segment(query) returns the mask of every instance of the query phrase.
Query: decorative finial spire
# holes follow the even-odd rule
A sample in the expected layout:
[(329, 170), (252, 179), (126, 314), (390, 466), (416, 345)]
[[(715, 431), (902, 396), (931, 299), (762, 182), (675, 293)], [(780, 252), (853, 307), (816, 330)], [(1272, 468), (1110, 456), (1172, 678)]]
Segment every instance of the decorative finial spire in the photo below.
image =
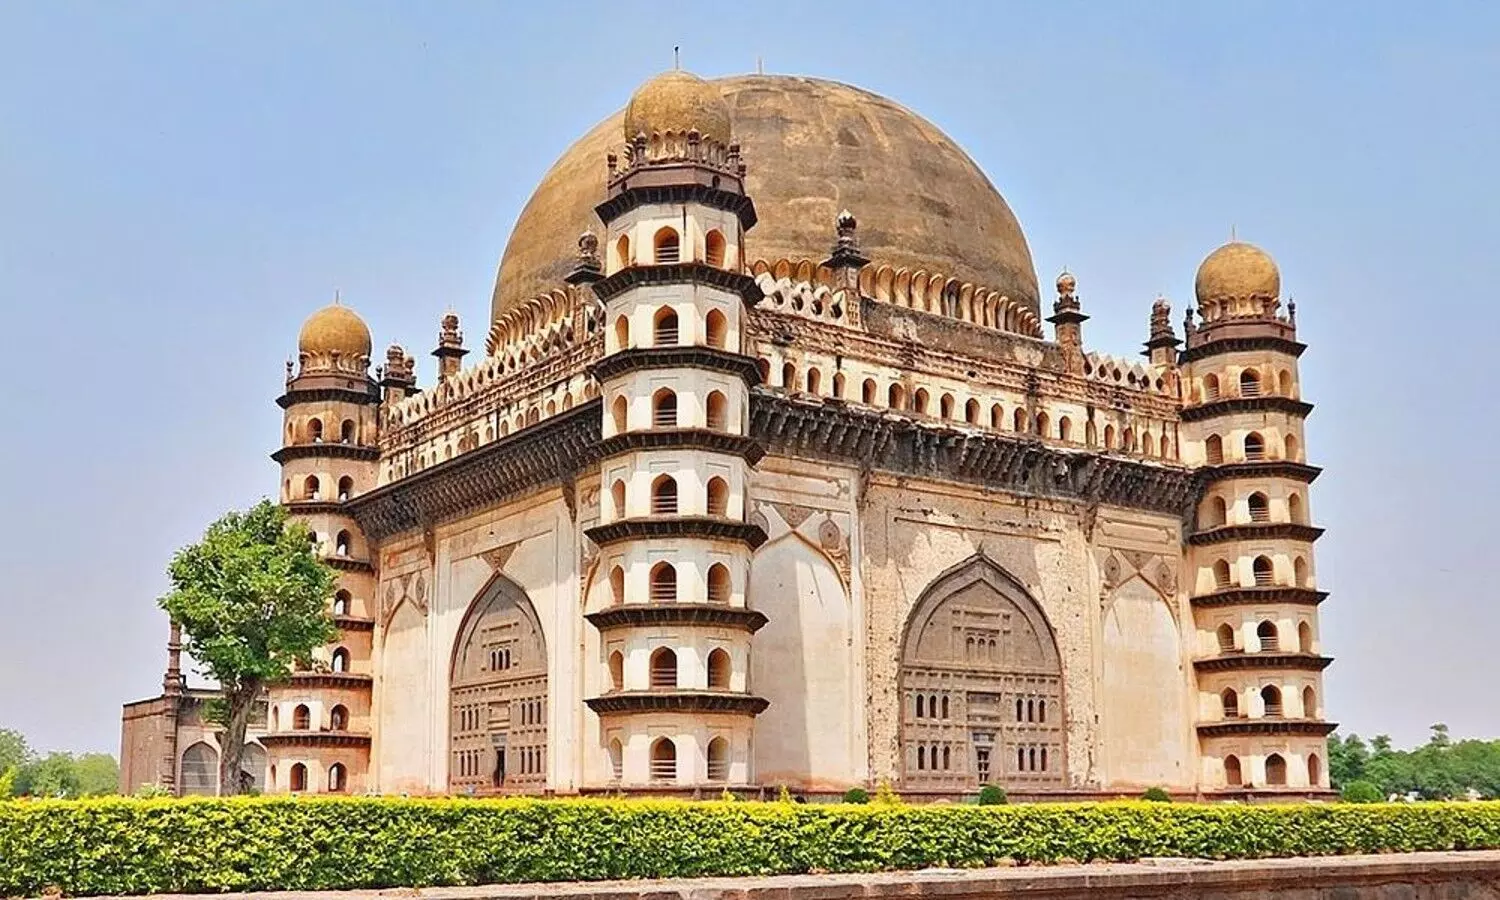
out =
[(335, 291), (334, 305), (341, 305), (341, 292), (338, 288)]
[(592, 230), (585, 230), (577, 240), (578, 251), (574, 268), (564, 279), (570, 284), (580, 286), (598, 281), (603, 278), (603, 269), (599, 254), (599, 240)]
[(674, 45), (674, 62), (673, 66), (674, 70), (680, 70), (680, 46)]
[(756, 75), (764, 75), (763, 62), (763, 57), (757, 54), (756, 67)]
[(831, 257), (823, 264), (834, 269), (852, 269), (856, 271), (870, 261), (860, 251), (857, 233), (858, 224), (854, 215), (845, 208), (836, 217), (835, 222), (836, 240), (831, 249)]
[(1237, 229), (1235, 225), (1231, 223), (1231, 227), (1230, 242), (1237, 242)]

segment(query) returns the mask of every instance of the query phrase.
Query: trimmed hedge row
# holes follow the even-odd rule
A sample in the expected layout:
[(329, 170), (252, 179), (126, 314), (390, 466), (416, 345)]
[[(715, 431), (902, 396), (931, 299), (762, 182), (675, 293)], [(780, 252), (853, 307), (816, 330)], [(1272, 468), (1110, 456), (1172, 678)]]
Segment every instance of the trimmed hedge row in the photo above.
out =
[(1151, 803), (1061, 804), (998, 806), (814, 805), (724, 802), (347, 798), (152, 800), (112, 798), (80, 801), (0, 802), (0, 895), (35, 894), (53, 887), (69, 894), (344, 889), (544, 881), (913, 869), (931, 866), (976, 867), (998, 862), (1045, 863), (1064, 859), (1126, 861), (1148, 856), (1227, 858), (1500, 848), (1500, 803), (1214, 806)]

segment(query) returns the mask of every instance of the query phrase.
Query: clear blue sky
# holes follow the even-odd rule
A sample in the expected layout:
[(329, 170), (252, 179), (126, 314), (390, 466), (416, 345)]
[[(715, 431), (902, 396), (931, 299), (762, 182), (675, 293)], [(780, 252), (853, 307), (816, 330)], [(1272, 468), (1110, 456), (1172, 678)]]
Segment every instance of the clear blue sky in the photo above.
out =
[(1275, 254), (1300, 313), (1305, 395), (1319, 405), (1308, 427), (1309, 457), (1327, 468), (1313, 490), (1312, 513), (1330, 531), (1318, 546), (1325, 647), (1338, 659), (1328, 674), (1326, 709), (1346, 727), (1416, 741), (1438, 720), (1460, 735), (1500, 736), (1491, 512), (1497, 505), (1494, 344), (1500, 265), (1500, 6), (1477, 3), (734, 3), (710, 19), (702, 4), (21, 2), (0, 3), (0, 328), (7, 360), (0, 448), (0, 725), (21, 728), (40, 747), (117, 750), (119, 704), (158, 690), (166, 623), (155, 606), (168, 556), (220, 512), (274, 491), (282, 369), (303, 318), (338, 291), (371, 322), (377, 346), (399, 339), (417, 353), (426, 379), (438, 317), (450, 305), (482, 336), (496, 264), (516, 215), (542, 173), (573, 139), (621, 104), (682, 45), (684, 66), (709, 76), (765, 69), (844, 80), (892, 97), (935, 121), (971, 153), (1008, 199), (1026, 231), (1044, 286), (1066, 264), (1078, 277), (1091, 347), (1122, 355), (1139, 349), (1153, 296), (1164, 291), (1178, 321), (1199, 259), (1237, 229)]

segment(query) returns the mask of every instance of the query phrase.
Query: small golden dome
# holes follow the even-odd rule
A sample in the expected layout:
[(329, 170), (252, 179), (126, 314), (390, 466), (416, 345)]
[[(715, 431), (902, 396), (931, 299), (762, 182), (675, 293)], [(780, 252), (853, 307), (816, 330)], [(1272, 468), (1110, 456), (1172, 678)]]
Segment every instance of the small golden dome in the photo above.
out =
[(369, 329), (360, 317), (349, 307), (334, 304), (317, 311), (305, 321), (299, 336), (299, 351), (304, 354), (319, 356), (336, 353), (343, 358), (368, 358), (371, 352), (372, 343)]
[(1260, 248), (1246, 242), (1232, 241), (1218, 248), (1206, 257), (1198, 269), (1195, 282), (1195, 291), (1198, 302), (1225, 302), (1238, 299), (1277, 299), (1280, 292), (1280, 275), (1274, 260)]
[(628, 144), (639, 134), (664, 134), (668, 132), (683, 134), (696, 129), (704, 139), (727, 145), (731, 139), (731, 122), (729, 108), (718, 87), (686, 71), (671, 70), (652, 78), (635, 91), (626, 108), (623, 126), (624, 139)]

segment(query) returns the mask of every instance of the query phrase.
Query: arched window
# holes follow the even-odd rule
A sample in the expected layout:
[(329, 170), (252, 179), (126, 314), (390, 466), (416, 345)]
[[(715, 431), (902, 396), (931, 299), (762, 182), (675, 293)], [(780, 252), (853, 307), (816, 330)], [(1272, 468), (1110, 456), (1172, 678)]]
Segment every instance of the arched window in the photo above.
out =
[(708, 346), (720, 349), (725, 349), (727, 341), (727, 321), (725, 315), (719, 310), (715, 309), (709, 311), (706, 317), (705, 324), (706, 339)]
[(1012, 429), (1018, 433), (1025, 433), (1028, 429), (1028, 417), (1024, 408), (1018, 407), (1013, 411), (1012, 418)]
[(630, 248), (630, 241), (628, 235), (622, 234), (616, 243), (616, 250), (618, 266), (622, 268), (630, 267), (634, 262), (631, 255)]
[(1064, 416), (1059, 419), (1059, 439), (1069, 443), (1072, 439), (1072, 423), (1068, 416)]
[(1219, 625), (1215, 632), (1219, 650), (1220, 654), (1228, 654), (1232, 653), (1236, 650), (1234, 629), (1229, 623), (1224, 623)]
[(1268, 718), (1281, 718), (1283, 714), (1281, 692), (1275, 685), (1266, 685), (1261, 690), (1261, 696), (1264, 707), (1264, 715)]
[(1284, 759), (1278, 754), (1273, 753), (1266, 758), (1266, 776), (1267, 784), (1273, 786), (1286, 786), (1286, 764)]
[(206, 742), (200, 741), (191, 745), (182, 755), (179, 780), (184, 795), (216, 795), (219, 783), (218, 772), (218, 753)]
[(1290, 371), (1284, 369), (1279, 372), (1278, 379), (1278, 393), (1289, 398), (1295, 396), (1295, 391)]
[(729, 689), (731, 674), (731, 662), (729, 654), (721, 648), (717, 648), (710, 652), (707, 662), (707, 680), (709, 689)]
[(1205, 441), (1205, 456), (1208, 465), (1220, 465), (1224, 462), (1222, 437), (1215, 434), (1208, 437)]
[(652, 425), (656, 428), (672, 428), (678, 425), (678, 407), (676, 394), (670, 388), (661, 388), (653, 394), (652, 405)]
[(1322, 777), (1322, 768), (1320, 758), (1315, 754), (1309, 754), (1307, 762), (1308, 772), (1308, 782), (1310, 787), (1317, 787), (1321, 785)]
[(918, 770), (922, 770), (926, 768), (926, 745), (918, 745), (917, 752), (917, 766)]
[(729, 776), (729, 743), (723, 736), (713, 738), (708, 745), (707, 754), (707, 773), (710, 781), (726, 781)]
[(1097, 428), (1093, 420), (1088, 420), (1085, 426), (1085, 443), (1089, 446), (1095, 446), (1098, 441)]
[(612, 779), (617, 782), (622, 778), (623, 770), (623, 749), (621, 741), (617, 738), (610, 741), (608, 753)]
[(609, 576), (610, 598), (612, 604), (619, 605), (625, 603), (625, 575), (622, 567), (617, 565), (612, 568)]
[(924, 415), (929, 413), (929, 396), (928, 391), (924, 388), (918, 388), (914, 395), (913, 402), (913, 411)]
[(1241, 397), (1257, 397), (1261, 395), (1261, 387), (1259, 375), (1254, 369), (1246, 369), (1241, 372), (1239, 379)]
[(655, 688), (676, 688), (678, 683), (678, 663), (676, 654), (671, 648), (662, 647), (654, 651), (650, 658), (650, 687)]
[(677, 577), (675, 569), (670, 563), (660, 561), (650, 572), (650, 600), (654, 602), (671, 602), (677, 600)]
[(1227, 589), (1233, 586), (1233, 577), (1230, 565), (1226, 560), (1219, 560), (1214, 563), (1213, 569), (1215, 585), (1216, 589), (1222, 590)]
[(346, 707), (339, 703), (331, 708), (329, 716), (329, 727), (331, 731), (340, 732), (347, 730), (348, 726), (348, 711)]
[(1300, 652), (1305, 653), (1313, 653), (1313, 643), (1312, 630), (1310, 624), (1306, 621), (1301, 621), (1298, 626), (1298, 647)]
[(354, 484), (352, 477), (348, 476), (344, 476), (339, 479), (337, 497), (340, 502), (346, 502), (353, 496)]
[(331, 671), (335, 673), (345, 673), (349, 671), (350, 657), (349, 651), (345, 648), (339, 647), (331, 654), (330, 667)]
[(915, 699), (915, 717), (920, 719), (925, 717), (925, 711), (926, 707), (925, 700), (925, 695), (918, 693)]
[(652, 781), (665, 782), (671, 782), (677, 779), (677, 753), (675, 745), (671, 739), (663, 737), (656, 740), (651, 747), (650, 773)]
[(352, 595), (346, 590), (340, 590), (335, 593), (333, 604), (333, 614), (336, 616), (345, 616), (350, 614), (352, 603)]
[(293, 715), (293, 730), (298, 731), (303, 731), (310, 730), (311, 726), (311, 719), (310, 710), (308, 706), (304, 704), (299, 704), (294, 708)]
[(981, 408), (979, 403), (975, 398), (970, 398), (965, 405), (965, 422), (972, 425), (979, 425), (980, 413)]
[(328, 792), (342, 792), (346, 790), (347, 786), (347, 775), (345, 766), (341, 763), (334, 763), (329, 767), (328, 774)]
[(732, 591), (732, 584), (729, 570), (723, 563), (714, 563), (709, 568), (707, 578), (707, 598), (710, 603), (726, 604), (730, 602)]
[(1256, 558), (1253, 563), (1253, 570), (1256, 587), (1274, 586), (1274, 571), (1272, 562), (1269, 558), (1262, 556)]
[(290, 791), (295, 792), (305, 792), (307, 789), (307, 769), (305, 764), (297, 763), (292, 766), (290, 771), (289, 786)]
[(1289, 518), (1291, 522), (1298, 524), (1306, 524), (1302, 500), (1299, 494), (1294, 492), (1288, 495), (1287, 501)]
[(311, 501), (316, 501), (321, 499), (320, 482), (316, 475), (309, 475), (304, 481), (303, 499)]
[(1257, 523), (1264, 523), (1270, 521), (1269, 501), (1266, 495), (1255, 491), (1248, 499), (1248, 510), (1251, 521)]
[(1305, 559), (1301, 557), (1297, 557), (1294, 561), (1294, 582), (1296, 587), (1305, 588), (1311, 587), (1308, 576), (1307, 564)]
[(1156, 440), (1150, 431), (1144, 431), (1141, 440), (1142, 447), (1141, 451), (1144, 455), (1151, 456), (1157, 456)]
[(676, 346), (679, 342), (679, 323), (677, 313), (670, 307), (663, 307), (654, 314), (653, 321), (653, 346)]
[(354, 444), (356, 441), (356, 425), (353, 420), (347, 419), (342, 422), (340, 432), (340, 442), (343, 444)]
[(1239, 718), (1239, 705), (1237, 692), (1230, 688), (1226, 688), (1221, 694), (1221, 700), (1223, 715), (1225, 719)]
[(653, 242), (655, 263), (659, 265), (674, 264), (680, 262), (680, 250), (679, 237), (676, 231), (669, 227), (663, 227), (656, 232)]
[(1202, 524), (1204, 528), (1216, 528), (1227, 524), (1227, 504), (1225, 498), (1218, 496), (1209, 498), (1204, 510), (1204, 520)]
[(610, 681), (610, 690), (615, 691), (620, 691), (624, 689), (624, 657), (622, 651), (616, 650), (610, 654), (608, 661), (608, 669)]
[(729, 489), (726, 481), (722, 477), (714, 476), (707, 483), (706, 500), (707, 514), (711, 516), (723, 517), (728, 515), (729, 495)]
[(323, 424), (320, 418), (311, 418), (308, 423), (308, 435), (311, 442), (320, 444), (323, 440)]
[(861, 393), (861, 402), (867, 405), (873, 406), (875, 404), (878, 387), (873, 379), (865, 379), (862, 384)]
[(836, 372), (833, 378), (832, 387), (832, 396), (839, 399), (845, 399), (846, 389), (846, 376), (841, 372)]
[(995, 430), (1002, 430), (1004, 426), (1004, 416), (1003, 405), (996, 403), (991, 405), (990, 414), (990, 427)]
[(1203, 377), (1203, 391), (1205, 400), (1210, 401), (1218, 399), (1220, 395), (1220, 384), (1217, 375), (1213, 374), (1209, 374)]
[(1048, 415), (1044, 412), (1038, 412), (1035, 417), (1034, 432), (1037, 436), (1044, 437), (1048, 437), (1049, 433), (1050, 423)]
[(1257, 636), (1261, 651), (1266, 652), (1275, 652), (1279, 650), (1279, 640), (1277, 628), (1274, 622), (1264, 619), (1257, 627)]
[(1244, 438), (1244, 458), (1248, 461), (1261, 461), (1265, 459), (1265, 447), (1264, 440), (1259, 433), (1252, 432)]
[(1303, 718), (1310, 719), (1318, 719), (1317, 710), (1316, 690), (1310, 685), (1303, 688), (1302, 695), (1302, 712)]
[(821, 373), (817, 368), (813, 367), (808, 370), (806, 374), (805, 385), (807, 392), (815, 395), (821, 393)]
[(719, 431), (729, 431), (727, 397), (721, 392), (716, 390), (709, 393), (706, 400), (706, 422), (709, 429)]
[(615, 433), (622, 433), (627, 430), (628, 420), (628, 402), (624, 394), (616, 397), (611, 406), (611, 414)]
[(626, 493), (626, 486), (623, 479), (617, 479), (611, 487), (610, 493), (612, 506), (612, 511), (615, 518), (623, 518), (627, 516)]
[(705, 262), (710, 266), (723, 269), (725, 262), (725, 254), (726, 244), (724, 236), (720, 231), (715, 229), (707, 232), (705, 239)]
[(336, 537), (335, 552), (338, 557), (347, 557), (351, 555), (352, 549), (352, 537), (348, 531), (340, 531)]
[(1237, 756), (1229, 755), (1224, 761), (1225, 778), (1226, 786), (1233, 787), (1237, 787), (1242, 786), (1243, 782), (1242, 770), (1240, 761)]
[(622, 350), (629, 349), (629, 321), (627, 316), (622, 315), (615, 318), (614, 329), (614, 334), (615, 346), (617, 350)]
[(671, 475), (661, 474), (653, 482), (651, 488), (651, 512), (655, 515), (675, 515), (678, 511), (678, 490), (676, 480)]
[(939, 408), (939, 413), (942, 419), (949, 419), (953, 418), (956, 400), (950, 393), (945, 393), (940, 397)]
[(1137, 439), (1133, 428), (1127, 425), (1122, 435), (1121, 449), (1127, 452), (1136, 452), (1138, 449)]
[(904, 387), (899, 383), (894, 383), (889, 386), (888, 393), (888, 406), (892, 409), (901, 409), (905, 407), (906, 396)]
[(1113, 450), (1116, 446), (1116, 432), (1113, 425), (1107, 424), (1104, 430), (1104, 448), (1107, 450)]

